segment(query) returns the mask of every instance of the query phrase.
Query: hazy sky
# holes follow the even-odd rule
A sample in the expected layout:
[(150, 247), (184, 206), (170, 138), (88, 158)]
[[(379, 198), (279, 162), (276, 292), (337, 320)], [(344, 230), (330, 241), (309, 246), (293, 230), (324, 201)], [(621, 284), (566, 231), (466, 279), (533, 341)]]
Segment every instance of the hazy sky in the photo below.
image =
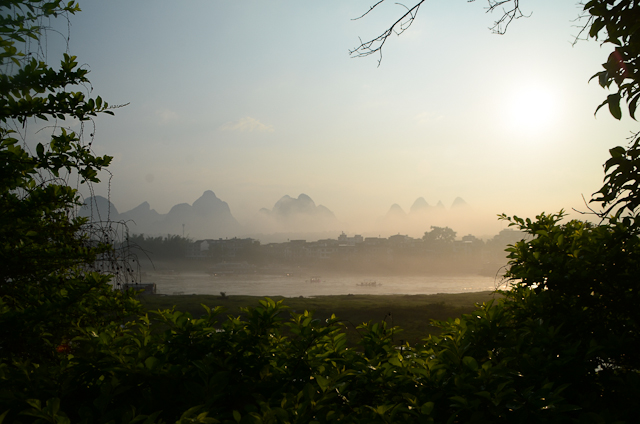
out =
[[(491, 218), (500, 212), (529, 216), (582, 206), (582, 199), (600, 188), (609, 148), (622, 144), (636, 126), (628, 117), (618, 123), (604, 110), (594, 118), (594, 110), (607, 94), (591, 78), (611, 51), (594, 41), (570, 45), (578, 31), (573, 21), (581, 11), (572, 0), (520, 1), (532, 17), (514, 22), (505, 36), (493, 35), (488, 28), (500, 16), (486, 14), (484, 0), (427, 0), (412, 28), (400, 37), (389, 38), (380, 68), (375, 57), (351, 59), (347, 51), (358, 44), (358, 37), (374, 38), (402, 13), (402, 8), (392, 3), (360, 21), (351, 20), (366, 11), (373, 1), (230, 0), (170, 1), (81, 0), (83, 12), (72, 18), (70, 51), (90, 67), (94, 93), (114, 105), (129, 103), (112, 117), (97, 118), (96, 152), (114, 156), (110, 197), (121, 212), (147, 201), (160, 213), (166, 213), (173, 204), (195, 201), (206, 190), (214, 190), (241, 223), (263, 207), (271, 208), (281, 196), (305, 194), (334, 212), (341, 221), (365, 223), (385, 214), (394, 202), (406, 210), (421, 195), (432, 205), (441, 200), (448, 208), (458, 195)], [(95, 194), (108, 195), (105, 184)]]

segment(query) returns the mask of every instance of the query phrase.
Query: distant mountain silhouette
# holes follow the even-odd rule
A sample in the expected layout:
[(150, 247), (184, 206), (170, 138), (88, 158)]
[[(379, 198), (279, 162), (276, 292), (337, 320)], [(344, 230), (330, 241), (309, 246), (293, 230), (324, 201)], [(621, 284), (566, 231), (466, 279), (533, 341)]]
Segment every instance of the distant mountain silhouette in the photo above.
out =
[(416, 200), (413, 204), (410, 209), (410, 213), (419, 213), (427, 211), (430, 207), (430, 206), (423, 197), (420, 197), (416, 199)]
[(449, 226), (455, 229), (463, 227), (465, 222), (469, 222), (474, 218), (470, 207), (462, 198), (458, 197), (455, 199), (451, 208), (446, 208), (442, 201), (438, 201), (435, 206), (431, 206), (423, 197), (418, 197), (411, 206), (408, 213), (405, 213), (401, 206), (397, 204), (393, 204), (385, 215), (376, 221), (377, 228), (380, 232), (390, 234), (420, 234), (421, 232), (428, 231), (431, 226)]
[(121, 220), (119, 212), (113, 204), (106, 198), (102, 196), (93, 196), (85, 199), (82, 206), (79, 209), (78, 216), (88, 218), (92, 221), (96, 222), (105, 221), (117, 221)]
[(305, 194), (300, 194), (297, 199), (291, 198), (290, 196), (286, 195), (276, 202), (272, 210), (272, 214), (280, 217), (287, 218), (291, 217), (292, 215), (299, 214), (315, 215), (319, 212), (313, 200)]
[[(77, 214), (88, 217), (93, 221), (123, 221), (127, 223), (129, 232), (154, 236), (171, 234), (182, 235), (184, 226), (184, 235), (197, 239), (235, 237), (251, 237), (265, 239), (276, 237), (284, 240), (295, 237), (329, 237), (336, 231), (342, 231), (344, 226), (329, 209), (322, 205), (318, 205), (306, 194), (301, 194), (296, 198), (286, 195), (277, 200), (271, 209), (263, 208), (242, 227), (232, 214), (228, 204), (217, 197), (213, 191), (207, 190), (191, 204), (183, 203), (175, 205), (165, 214), (160, 214), (146, 201), (134, 208), (122, 213), (105, 197), (97, 196), (87, 198)], [(375, 222), (371, 231), (377, 234), (407, 234), (420, 235), (432, 226), (448, 226), (461, 233), (478, 220), (477, 212), (460, 197), (456, 197), (450, 208), (446, 208), (441, 200), (432, 206), (422, 197), (418, 197), (411, 206), (408, 213), (398, 204), (393, 204), (384, 216), (380, 216)]]
[(466, 208), (470, 206), (460, 197), (456, 197), (452, 204), (451, 209), (462, 208)]
[(163, 216), (153, 209), (151, 209), (149, 203), (145, 201), (143, 203), (131, 210), (121, 214), (124, 220), (128, 221), (132, 221), (135, 225), (146, 226), (154, 225), (162, 220)]
[(332, 211), (322, 205), (316, 205), (314, 201), (306, 194), (300, 194), (297, 198), (293, 198), (286, 194), (276, 202), (271, 210), (263, 208), (259, 211), (263, 222), (257, 223), (262, 227), (267, 227), (268, 231), (279, 232), (301, 231), (308, 232), (326, 231), (337, 228), (338, 222)]
[(398, 217), (402, 218), (406, 217), (406, 213), (405, 212), (398, 204), (393, 204), (390, 208), (386, 215), (387, 218), (394, 218)]
[(144, 202), (132, 210), (118, 214), (116, 208), (106, 199), (98, 195), (85, 200), (85, 205), (81, 208), (82, 216), (90, 216), (92, 204), (94, 212), (91, 220), (96, 220), (99, 215), (105, 221), (106, 211), (111, 208), (110, 216), (112, 221), (126, 221), (130, 232), (151, 235), (165, 235), (169, 234), (182, 235), (184, 226), (184, 234), (199, 238), (217, 238), (237, 236), (241, 230), (241, 226), (233, 216), (227, 203), (217, 198), (213, 191), (208, 190), (191, 205), (184, 203), (173, 206), (168, 214), (160, 214), (149, 206), (148, 202)]

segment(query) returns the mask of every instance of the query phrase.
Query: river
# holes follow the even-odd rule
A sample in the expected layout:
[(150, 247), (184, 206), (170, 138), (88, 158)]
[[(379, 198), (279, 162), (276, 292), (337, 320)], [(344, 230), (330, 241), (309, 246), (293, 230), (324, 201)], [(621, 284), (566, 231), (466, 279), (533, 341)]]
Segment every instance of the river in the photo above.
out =
[(147, 273), (142, 281), (156, 283), (157, 294), (208, 294), (217, 295), (223, 292), (227, 295), (276, 296), (288, 297), (357, 294), (405, 294), (409, 295), (422, 294), (476, 292), (495, 290), (501, 282), (498, 278), (475, 275), (389, 276), (342, 276), (338, 275), (326, 276), (297, 275), (288, 277), (277, 275), (238, 275), (219, 277), (213, 277), (204, 273)]

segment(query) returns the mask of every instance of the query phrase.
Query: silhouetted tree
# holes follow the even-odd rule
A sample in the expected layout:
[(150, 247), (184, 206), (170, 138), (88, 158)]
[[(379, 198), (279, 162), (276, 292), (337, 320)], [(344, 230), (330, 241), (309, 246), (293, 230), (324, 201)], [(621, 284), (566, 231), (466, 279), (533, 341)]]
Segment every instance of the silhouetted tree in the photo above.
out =
[(151, 259), (184, 259), (186, 251), (192, 240), (178, 235), (168, 235), (165, 237), (160, 236), (154, 237), (141, 234), (135, 234), (130, 236), (128, 241), (132, 249), (132, 252), (142, 257), (147, 256)]
[(456, 232), (449, 227), (445, 227), (431, 226), (431, 231), (425, 232), (422, 238), (425, 243), (432, 245), (448, 245), (452, 244), (455, 240), (456, 236)]
[[(99, 182), (98, 172), (109, 165), (112, 157), (95, 155), (91, 150), (92, 134), (86, 140), (83, 126), (99, 113), (112, 114), (109, 105), (99, 97), (91, 98), (80, 88), (89, 85), (88, 70), (80, 66), (75, 56), (64, 54), (58, 68), (46, 63), (46, 24), (51, 18), (77, 13), (80, 9), (74, 1), (20, 1), (2, 2), (0, 10), (0, 196), (0, 358), (5, 360), (0, 367), (30, 358), (37, 363), (55, 354), (55, 346), (72, 339), (78, 332), (77, 323), (82, 321), (84, 325), (99, 325), (126, 314), (121, 295), (113, 291), (109, 276), (95, 271), (98, 264), (114, 251), (108, 231), (95, 233), (85, 218), (75, 217), (75, 210), (80, 204), (77, 188), (70, 185), (69, 181), (77, 180), (83, 185)], [(29, 138), (28, 125), (38, 125), (50, 121), (48, 143), (37, 142)], [(65, 121), (80, 128), (78, 133), (60, 125)]]

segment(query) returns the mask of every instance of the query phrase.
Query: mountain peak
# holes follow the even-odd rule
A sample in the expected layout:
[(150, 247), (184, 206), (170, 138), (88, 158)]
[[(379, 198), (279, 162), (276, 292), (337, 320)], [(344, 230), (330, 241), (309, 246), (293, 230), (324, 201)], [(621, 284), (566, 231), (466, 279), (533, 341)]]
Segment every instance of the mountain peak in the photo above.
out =
[(82, 206), (79, 209), (78, 216), (87, 217), (98, 220), (105, 220), (109, 219), (114, 220), (118, 220), (119, 213), (115, 206), (111, 203), (109, 199), (99, 195), (96, 195), (85, 199)]
[(285, 216), (287, 215), (299, 213), (314, 214), (316, 211), (316, 206), (314, 201), (306, 194), (300, 194), (297, 198), (293, 198), (288, 195), (283, 196), (280, 200), (277, 201), (272, 210), (274, 213)]
[(142, 211), (147, 212), (145, 211), (150, 211), (150, 204), (146, 201), (144, 201), (144, 202), (137, 206), (133, 209), (124, 213), (130, 213), (136, 211), (134, 212)]
[(420, 197), (416, 199), (416, 200), (410, 208), (410, 212), (414, 213), (423, 211), (429, 208), (429, 205), (424, 198), (425, 197)]
[(452, 204), (452, 209), (457, 208), (462, 208), (467, 207), (469, 206), (467, 202), (465, 201), (460, 197), (456, 197)]
[(390, 208), (387, 214), (387, 216), (391, 216), (406, 215), (406, 214), (402, 208), (396, 203), (394, 203)]
[(302, 193), (297, 198), (293, 198), (288, 195), (284, 196), (277, 201), (271, 210), (265, 209), (260, 210), (261, 215), (269, 220), (269, 224), (281, 230), (291, 231), (293, 230), (298, 231), (302, 230), (309, 231), (309, 229), (322, 230), (333, 229), (337, 221), (335, 215), (327, 208), (321, 205), (316, 205), (309, 195)]

